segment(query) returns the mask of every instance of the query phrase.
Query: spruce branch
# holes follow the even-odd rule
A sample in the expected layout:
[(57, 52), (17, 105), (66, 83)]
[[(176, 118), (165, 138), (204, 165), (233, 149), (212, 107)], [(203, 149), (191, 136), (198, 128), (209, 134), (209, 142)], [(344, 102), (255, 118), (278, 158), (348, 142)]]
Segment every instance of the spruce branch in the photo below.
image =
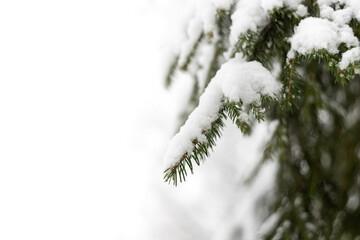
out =
[(244, 105), (240, 102), (236, 103), (235, 102), (231, 102), (228, 100), (227, 99), (226, 107), (227, 113), (229, 117), (233, 122), (240, 130), (241, 132), (245, 134), (249, 134), (250, 132), (250, 126), (246, 121), (245, 122), (243, 117), (241, 117), (242, 109), (242, 105)]
[(291, 92), (291, 84), (293, 73), (294, 65), (295, 61), (294, 57), (291, 61), (291, 66), (290, 75), (288, 89), (288, 93), (287, 100), (288, 104), (290, 102)]
[[(264, 110), (262, 106), (256, 103), (251, 103), (244, 107), (242, 102), (233, 102), (226, 99), (224, 102), (223, 107), (219, 110), (217, 119), (211, 123), (211, 127), (207, 130), (203, 130), (202, 134), (206, 136), (206, 141), (200, 141), (197, 139), (192, 140), (193, 148), (192, 152), (185, 152), (177, 162), (175, 165), (168, 168), (164, 171), (164, 181), (170, 183), (172, 182), (176, 187), (178, 183), (178, 178), (181, 182), (185, 181), (187, 174), (186, 168), (190, 169), (191, 173), (193, 173), (193, 161), (198, 165), (207, 157), (209, 157), (210, 152), (216, 144), (216, 140), (222, 136), (221, 132), (224, 126), (224, 121), (228, 116), (243, 134), (249, 134), (251, 129), (250, 126), (250, 119), (244, 119), (241, 114), (252, 114), (255, 120), (259, 122), (265, 120)], [(268, 96), (262, 96), (262, 103), (268, 103), (276, 100), (272, 97)]]
[(221, 41), (218, 41), (214, 44), (215, 52), (211, 60), (208, 72), (207, 72), (205, 81), (204, 88), (206, 88), (210, 82), (211, 80), (215, 75), (217, 71), (220, 67), (219, 57), (223, 54), (224, 50), (223, 49), (225, 48), (221, 47)]
[(173, 77), (177, 69), (178, 59), (179, 61), (179, 56), (176, 56), (173, 60), (169, 68), (168, 69), (167, 73), (165, 77), (165, 87), (167, 88), (171, 85), (173, 81)]
[(249, 31), (248, 30), (245, 34), (241, 34), (238, 38), (238, 40), (235, 45), (232, 51), (231, 57), (235, 57), (236, 53), (243, 53), (243, 54), (248, 60), (250, 53), (254, 51), (256, 42), (257, 42), (259, 37), (257, 32)]
[(228, 47), (228, 36), (230, 32), (231, 23), (231, 14), (233, 13), (235, 5), (233, 4), (229, 10), (221, 9), (217, 9), (215, 18), (216, 20), (216, 32), (211, 33), (211, 40), (214, 35), (218, 36), (216, 41), (214, 42), (214, 46), (215, 52), (211, 60), (208, 72), (206, 76), (204, 87), (205, 89), (215, 75), (221, 64), (221, 58), (224, 53)]
[(200, 161), (204, 160), (205, 158), (209, 156), (209, 150), (212, 150), (215, 145), (217, 139), (221, 137), (221, 132), (224, 126), (224, 120), (226, 119), (225, 108), (221, 108), (218, 114), (218, 118), (211, 123), (211, 127), (207, 130), (203, 130), (202, 134), (204, 134), (206, 138), (206, 142), (202, 142), (197, 139), (192, 140), (193, 146), (193, 151), (190, 153), (187, 152), (183, 154), (179, 161), (173, 166), (168, 168), (164, 171), (164, 181), (170, 183), (172, 182), (176, 187), (178, 182), (179, 177), (180, 182), (185, 181), (187, 174), (186, 169), (186, 165), (190, 170), (193, 174), (193, 161), (198, 165), (200, 165)]
[(192, 47), (191, 51), (189, 53), (186, 57), (184, 63), (182, 63), (179, 67), (181, 71), (187, 71), (188, 67), (196, 53), (198, 48), (200, 44), (204, 38), (204, 33), (202, 32), (199, 37), (195, 42), (193, 46)]

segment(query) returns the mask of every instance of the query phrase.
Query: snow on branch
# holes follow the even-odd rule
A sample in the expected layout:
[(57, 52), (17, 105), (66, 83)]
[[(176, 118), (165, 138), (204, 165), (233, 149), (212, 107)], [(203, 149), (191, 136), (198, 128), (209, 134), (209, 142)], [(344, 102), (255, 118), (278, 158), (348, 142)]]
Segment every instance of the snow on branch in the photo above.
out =
[[(335, 77), (336, 81), (340, 81), (344, 84), (346, 80), (351, 80), (355, 74), (358, 74), (359, 70), (354, 64), (360, 60), (359, 45), (359, 40), (355, 35), (353, 29), (348, 25), (333, 16), (333, 20), (316, 17), (308, 17), (300, 21), (299, 25), (295, 29), (295, 33), (289, 40), (291, 47), (287, 55), (289, 65), (290, 60), (298, 62), (306, 58), (320, 61), (321, 60), (325, 60), (327, 66), (332, 75)], [(320, 9), (324, 9), (324, 1), (320, 1)]]
[[(352, 18), (354, 18), (360, 21), (360, 1), (358, 0), (318, 0), (317, 2), (319, 6), (320, 13), (320, 17), (325, 18), (332, 20), (337, 23), (337, 24), (342, 25), (349, 23)], [(335, 6), (335, 9), (332, 7)], [(339, 6), (342, 5), (342, 7)]]
[(200, 98), (199, 106), (190, 114), (186, 123), (174, 137), (169, 144), (165, 157), (165, 164), (167, 168), (165, 171), (165, 181), (172, 181), (176, 185), (178, 175), (181, 181), (184, 180), (186, 174), (185, 165), (186, 163), (192, 172), (192, 159), (199, 165), (199, 160), (204, 159), (208, 154), (208, 149), (214, 147), (216, 138), (220, 136), (220, 132), (223, 125), (222, 121), (226, 116), (226, 112), (234, 122), (241, 128), (241, 123), (247, 124), (242, 113), (246, 108), (251, 109), (258, 120), (262, 118), (261, 115), (262, 110), (260, 106), (263, 97), (275, 98), (276, 94), (280, 91), (281, 84), (275, 80), (271, 73), (258, 62), (254, 61), (248, 62), (236, 55), (236, 57), (223, 64)]
[(309, 54), (315, 51), (323, 50), (327, 50), (330, 54), (335, 54), (339, 52), (338, 48), (340, 44), (344, 43), (348, 47), (355, 46), (359, 46), (359, 41), (354, 35), (352, 30), (348, 25), (343, 26), (339, 26), (335, 23), (325, 19), (313, 17), (309, 17), (302, 20), (299, 24), (295, 30), (295, 34), (290, 38), (291, 48), (288, 54), (288, 58), (290, 59), (294, 58), (296, 53), (303, 55)]
[(348, 49), (355, 47), (354, 50), (349, 50), (341, 56), (344, 58), (336, 63), (342, 71), (352, 63), (359, 60), (357, 47), (359, 46), (359, 39), (354, 34), (353, 29), (349, 25), (352, 19), (360, 20), (360, 0), (318, 0), (317, 2), (319, 9), (320, 17), (309, 17), (301, 21), (295, 30), (295, 34), (290, 38), (291, 48), (288, 54), (288, 58), (291, 59), (295, 57), (295, 53), (302, 55), (307, 55), (320, 50), (326, 50), (330, 55), (338, 54), (340, 46), (344, 46)]
[(277, 9), (285, 8), (293, 12), (296, 16), (301, 17), (308, 15), (307, 8), (303, 5), (301, 0), (240, 0), (237, 4), (235, 11), (231, 17), (233, 22), (231, 29), (230, 40), (232, 47), (237, 43), (240, 36), (245, 34), (250, 31), (251, 32), (257, 32), (266, 26), (269, 22), (271, 13)]
[(353, 64), (358, 61), (360, 61), (360, 47), (356, 47), (347, 51), (342, 54), (342, 58), (339, 64), (340, 69), (344, 70), (348, 66), (351, 64)]

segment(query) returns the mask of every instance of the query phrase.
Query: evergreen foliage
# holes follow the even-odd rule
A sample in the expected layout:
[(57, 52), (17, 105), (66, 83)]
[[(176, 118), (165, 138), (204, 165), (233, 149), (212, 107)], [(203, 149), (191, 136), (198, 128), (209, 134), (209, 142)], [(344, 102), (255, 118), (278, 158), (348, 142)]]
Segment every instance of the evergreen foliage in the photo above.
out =
[[(325, 49), (318, 49), (306, 54), (296, 52), (293, 58), (289, 59), (288, 54), (291, 49), (291, 45), (288, 40), (294, 33), (301, 20), (308, 17), (320, 17), (318, 1), (307, 0), (302, 2), (308, 8), (308, 15), (300, 17), (291, 9), (284, 7), (271, 11), (268, 16), (269, 20), (265, 26), (255, 31), (249, 31), (238, 36), (238, 40), (234, 46), (229, 43), (232, 15), (235, 9), (236, 2), (228, 9), (217, 9), (216, 14), (216, 30), (212, 32), (202, 33), (183, 65), (178, 64), (179, 57), (175, 57), (167, 75), (166, 84), (170, 85), (174, 74), (177, 70), (188, 71), (189, 65), (197, 63), (197, 50), (202, 43), (211, 43), (215, 50), (208, 69), (205, 88), (226, 60), (226, 53), (232, 59), (238, 52), (248, 61), (257, 61), (270, 71), (279, 65), (281, 69), (277, 79), (282, 83), (282, 89), (277, 99), (262, 95), (261, 104), (250, 104), (244, 107), (242, 102), (232, 102), (225, 98), (223, 107), (219, 111), (218, 117), (205, 132), (207, 141), (193, 140), (194, 151), (185, 153), (177, 163), (165, 170), (164, 180), (176, 184), (185, 180), (188, 168), (193, 173), (193, 166), (206, 158), (221, 134), (224, 119), (230, 118), (243, 134), (251, 134), (251, 127), (254, 121), (277, 120), (279, 123), (263, 154), (262, 163), (271, 160), (279, 162), (279, 169), (277, 177), (276, 197), (269, 210), (269, 216), (276, 213), (280, 218), (270, 231), (263, 236), (264, 239), (360, 239), (360, 116), (360, 79), (358, 74), (360, 70), (359, 60), (352, 62), (344, 70), (339, 67), (343, 54), (354, 47), (341, 44), (337, 53), (332, 53)], [(360, 40), (360, 22), (354, 17), (348, 24), (357, 39)], [(199, 89), (198, 77), (194, 74), (194, 89), (191, 100), (196, 103), (204, 89)], [(252, 118), (248, 122), (239, 118), (241, 110), (251, 114)], [(343, 9), (344, 5), (336, 4), (333, 9)]]

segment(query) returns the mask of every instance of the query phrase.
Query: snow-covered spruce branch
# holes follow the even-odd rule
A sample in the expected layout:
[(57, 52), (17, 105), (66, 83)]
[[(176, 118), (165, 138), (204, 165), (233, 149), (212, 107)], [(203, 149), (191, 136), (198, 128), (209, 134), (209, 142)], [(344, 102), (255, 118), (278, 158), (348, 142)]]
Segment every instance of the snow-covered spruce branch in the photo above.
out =
[(194, 42), (190, 41), (189, 46), (187, 45), (185, 45), (185, 49), (183, 52), (189, 52), (185, 55), (180, 55), (179, 62), (180, 66), (180, 70), (185, 71), (187, 71), (188, 67), (198, 48), (200, 44), (204, 37), (204, 34), (201, 32), (197, 39), (194, 40)]
[(295, 33), (289, 40), (291, 48), (287, 55), (288, 59), (292, 59), (298, 56), (304, 56), (309, 59), (318, 57), (319, 60), (326, 60), (329, 70), (333, 72), (338, 68), (339, 72), (345, 69), (350, 65), (360, 60), (359, 39), (355, 36), (352, 28), (346, 24), (342, 25), (338, 22), (316, 17), (309, 17), (302, 20), (295, 29)]
[[(306, 13), (301, 13), (301, 15), (293, 9), (286, 7), (279, 8), (281, 9), (269, 11), (264, 26), (260, 25), (259, 28), (245, 28), (241, 29), (236, 42), (233, 47), (232, 52), (232, 56), (239, 52), (243, 53), (248, 61), (252, 61), (255, 60), (260, 62), (267, 67), (271, 60), (276, 54), (273, 49), (281, 49), (281, 46), (288, 46), (289, 44), (287, 40), (293, 32), (292, 30)], [(234, 35), (232, 39), (236, 39)], [(299, 8), (303, 10), (303, 7)]]
[(210, 66), (200, 66), (208, 69), (205, 75), (204, 86), (206, 87), (214, 76), (217, 70), (220, 66), (219, 57), (222, 56), (227, 48), (227, 37), (229, 30), (230, 32), (231, 21), (230, 17), (235, 7), (232, 0), (225, 4), (220, 4), (214, 7), (213, 5), (204, 8), (204, 12), (195, 16), (189, 23), (187, 29), (187, 39), (181, 46), (180, 52), (167, 61), (170, 62), (165, 78), (165, 83), (166, 87), (169, 87), (177, 70), (187, 72), (189, 67), (192, 63), (198, 51), (199, 47), (208, 44), (212, 45), (213, 51)]
[(178, 63), (179, 57), (177, 56), (172, 59), (172, 60), (167, 72), (166, 71), (165, 80), (165, 86), (168, 87), (171, 85), (172, 81), (172, 79), (178, 67)]
[(283, 92), (287, 93), (287, 97), (283, 96), (283, 100), (281, 106), (287, 108), (291, 111), (293, 106), (298, 106), (296, 99), (302, 97), (302, 89), (301, 85), (303, 84), (301, 75), (297, 71), (297, 67), (302, 66), (307, 62), (315, 61), (319, 63), (323, 62), (337, 82), (345, 83), (351, 81), (360, 70), (359, 61), (360, 63), (360, 55), (359, 40), (354, 34), (353, 30), (347, 25), (342, 25), (335, 21), (330, 21), (326, 19), (315, 17), (308, 17), (300, 21), (299, 25), (295, 27), (294, 33), (289, 39), (290, 49), (287, 55), (287, 63), (284, 68), (282, 73), (281, 80), (283, 84)]
[(216, 139), (221, 136), (221, 130), (224, 125), (223, 121), (228, 116), (239, 128), (243, 133), (247, 133), (249, 129), (249, 113), (258, 121), (264, 120), (263, 110), (261, 104), (268, 101), (274, 100), (282, 85), (277, 82), (270, 72), (257, 61), (247, 62), (239, 56), (236, 57), (223, 64), (200, 98), (199, 106), (191, 113), (186, 123), (174, 137), (170, 143), (165, 158), (166, 167), (164, 179), (170, 183), (171, 181), (176, 185), (178, 180), (183, 181), (187, 175), (186, 166), (193, 172), (193, 165), (192, 161), (199, 165), (201, 160), (208, 156), (210, 150), (215, 144)]
[(193, 172), (193, 161), (198, 165), (200, 165), (200, 161), (204, 159), (209, 156), (209, 149), (211, 149), (215, 146), (215, 142), (217, 138), (221, 137), (221, 131), (224, 126), (223, 119), (226, 119), (225, 108), (223, 108), (218, 113), (219, 117), (211, 123), (210, 129), (202, 131), (202, 135), (205, 136), (206, 140), (201, 142), (197, 139), (194, 139), (192, 142), (193, 148), (190, 153), (186, 152), (180, 158), (172, 167), (168, 167), (164, 172), (165, 173), (164, 178), (165, 181), (171, 183), (171, 180), (176, 187), (179, 178), (180, 182), (185, 181), (187, 174), (186, 168), (188, 167), (192, 174)]

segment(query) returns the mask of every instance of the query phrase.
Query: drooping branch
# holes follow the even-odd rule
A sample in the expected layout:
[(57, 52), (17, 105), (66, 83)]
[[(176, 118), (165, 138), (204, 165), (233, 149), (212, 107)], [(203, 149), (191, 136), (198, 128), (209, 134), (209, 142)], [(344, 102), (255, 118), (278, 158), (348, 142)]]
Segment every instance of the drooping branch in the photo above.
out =
[(255, 120), (260, 121), (264, 120), (264, 113), (261, 104), (270, 101), (274, 100), (280, 88), (280, 84), (276, 81), (267, 69), (257, 62), (247, 62), (238, 56), (223, 65), (200, 98), (199, 105), (190, 115), (187, 121), (178, 134), (171, 141), (165, 158), (167, 165), (164, 178), (165, 181), (172, 182), (176, 185), (179, 177), (180, 181), (185, 180), (186, 172), (186, 164), (192, 172), (192, 161), (194, 161), (199, 165), (201, 160), (205, 159), (209, 155), (209, 151), (215, 146), (216, 141), (221, 135), (221, 130), (224, 125), (223, 121), (229, 116), (244, 134), (249, 132), (249, 123), (250, 119), (249, 115), (253, 116)]

